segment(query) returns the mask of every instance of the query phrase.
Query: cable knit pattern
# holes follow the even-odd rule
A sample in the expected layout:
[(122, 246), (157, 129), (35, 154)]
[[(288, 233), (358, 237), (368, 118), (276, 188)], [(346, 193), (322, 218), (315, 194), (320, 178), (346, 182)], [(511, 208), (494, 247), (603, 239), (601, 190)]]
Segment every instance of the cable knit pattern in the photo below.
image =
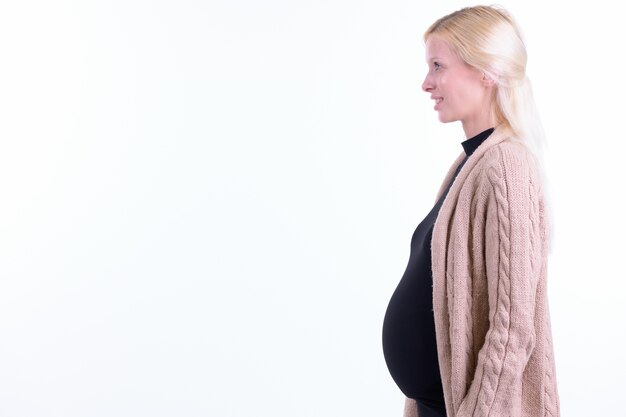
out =
[[(441, 207), (434, 227), (432, 240), (433, 302), (439, 363), (448, 417), (559, 417), (560, 413), (547, 294), (547, 219), (544, 212), (544, 197), (535, 160), (524, 146), (512, 140), (510, 131), (499, 125), (495, 130), (470, 156), (455, 179)], [(437, 195), (438, 200), (464, 156), (464, 151), (449, 169)], [(419, 417), (415, 401), (406, 398), (403, 417)]]

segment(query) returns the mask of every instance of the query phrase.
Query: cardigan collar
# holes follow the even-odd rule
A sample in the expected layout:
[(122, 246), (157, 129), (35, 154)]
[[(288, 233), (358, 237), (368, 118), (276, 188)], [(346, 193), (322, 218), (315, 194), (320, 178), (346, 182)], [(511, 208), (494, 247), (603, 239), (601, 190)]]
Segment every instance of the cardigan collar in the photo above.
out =
[(448, 171), (436, 197), (435, 202), (436, 203), (448, 184), (451, 180), (462, 161), (467, 158), (467, 160), (455, 178), (442, 205), (442, 209), (446, 204), (446, 200), (455, 200), (453, 196), (459, 192), (461, 185), (465, 178), (487, 150), (493, 146), (513, 136), (512, 132), (508, 126), (501, 124), (495, 127), (495, 130), (468, 156), (464, 150), (460, 153)]

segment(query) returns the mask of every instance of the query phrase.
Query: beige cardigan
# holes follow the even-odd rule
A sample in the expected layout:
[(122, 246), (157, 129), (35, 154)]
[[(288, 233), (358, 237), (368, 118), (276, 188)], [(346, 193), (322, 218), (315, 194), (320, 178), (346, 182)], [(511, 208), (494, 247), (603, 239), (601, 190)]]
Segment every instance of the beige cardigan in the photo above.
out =
[[(547, 272), (547, 217), (544, 210), (545, 202), (537, 166), (525, 146), (509, 141), (510, 131), (499, 125), (494, 131), (470, 156), (454, 181), (443, 203), (434, 226), (432, 239), (433, 305), (440, 372), (448, 417), (558, 417), (560, 413), (546, 284)], [(463, 151), (448, 171), (435, 200), (439, 199), (465, 155)], [(415, 401), (406, 397), (403, 417), (419, 417)]]

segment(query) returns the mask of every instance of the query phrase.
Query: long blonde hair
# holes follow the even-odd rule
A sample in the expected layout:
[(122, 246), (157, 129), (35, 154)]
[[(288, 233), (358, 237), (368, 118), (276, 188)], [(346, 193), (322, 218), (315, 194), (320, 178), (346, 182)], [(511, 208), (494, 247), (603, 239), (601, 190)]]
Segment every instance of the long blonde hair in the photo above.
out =
[(424, 33), (424, 43), (432, 34), (447, 43), (460, 59), (470, 66), (476, 68), (495, 81), (496, 88), (494, 94), (494, 112), (498, 124), (503, 124), (513, 133), (511, 140), (527, 146), (539, 169), (546, 203), (545, 209), (548, 217), (548, 252), (552, 253), (553, 223), (552, 207), (548, 179), (545, 173), (545, 165), (543, 155), (543, 149), (546, 145), (544, 130), (536, 106), (530, 81), (526, 74), (527, 53), (523, 35), (519, 26), (511, 14), (499, 5), (466, 7), (437, 19)]

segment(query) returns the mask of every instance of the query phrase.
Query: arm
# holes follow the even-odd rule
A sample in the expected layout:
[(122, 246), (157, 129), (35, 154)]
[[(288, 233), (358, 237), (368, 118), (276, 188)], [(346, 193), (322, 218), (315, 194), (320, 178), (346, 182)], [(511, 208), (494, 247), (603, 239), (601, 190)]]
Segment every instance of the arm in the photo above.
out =
[(523, 372), (535, 344), (535, 329), (534, 325), (536, 288), (539, 271), (541, 242), (538, 202), (539, 198), (531, 173), (531, 166), (526, 153), (517, 148), (503, 147), (498, 165), (487, 168), (487, 177), (491, 183), (485, 231), (485, 256), (487, 276), (489, 307), (489, 326), (483, 345), (478, 354), (475, 373), (467, 392), (460, 405), (457, 417), (474, 417), (499, 416), (516, 417), (521, 415), (521, 392)]

